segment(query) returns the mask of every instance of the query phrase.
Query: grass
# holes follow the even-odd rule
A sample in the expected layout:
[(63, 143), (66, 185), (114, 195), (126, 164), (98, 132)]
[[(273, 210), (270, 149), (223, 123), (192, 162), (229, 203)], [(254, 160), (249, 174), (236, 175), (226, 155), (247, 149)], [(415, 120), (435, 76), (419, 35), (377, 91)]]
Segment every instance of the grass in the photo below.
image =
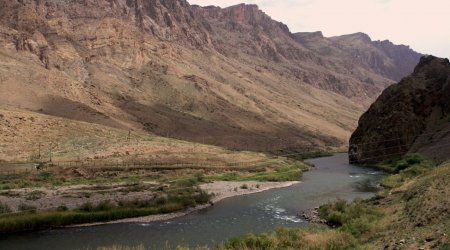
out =
[(325, 229), (315, 229), (311, 228), (307, 229), (298, 229), (278, 228), (275, 232), (264, 234), (250, 234), (232, 239), (218, 248), (221, 249), (243, 249), (247, 250), (292, 249), (316, 250), (327, 249), (346, 249), (355, 246), (356, 241), (352, 235), (344, 232)]
[(396, 173), (383, 179), (383, 186), (388, 187), (395, 187), (397, 191), (394, 195), (386, 194), (367, 200), (358, 200), (351, 203), (341, 200), (323, 205), (319, 208), (319, 216), (326, 220), (333, 229), (320, 227), (315, 227), (303, 229), (279, 229), (274, 232), (263, 234), (250, 234), (231, 239), (219, 248), (224, 249), (380, 249), (390, 246), (394, 249), (399, 246), (400, 239), (407, 239), (405, 249), (419, 249), (421, 245), (426, 248), (447, 249), (450, 245), (449, 231), (450, 219), (448, 210), (450, 203), (449, 177), (450, 165), (434, 168), (430, 162), (418, 155), (409, 155), (403, 158), (383, 166)]
[(413, 155), (408, 155), (401, 159), (391, 162), (388, 164), (383, 164), (384, 168), (391, 169), (391, 172), (394, 172), (395, 174), (383, 178), (380, 184), (386, 188), (395, 188), (401, 186), (404, 182), (427, 172), (433, 168), (433, 164), (428, 160), (417, 154), (411, 154)]
[(173, 190), (169, 190), (165, 193), (160, 193), (159, 198), (148, 200), (121, 201), (117, 204), (105, 201), (95, 205), (91, 203), (86, 203), (76, 209), (69, 210), (63, 204), (54, 211), (46, 211), (42, 212), (30, 211), (35, 209), (24, 204), (23, 210), (28, 212), (0, 215), (0, 232), (5, 233), (40, 230), (79, 224), (110, 221), (127, 218), (169, 213), (178, 211), (201, 204), (205, 204), (209, 201), (210, 197), (206, 192), (196, 187), (187, 187), (183, 189)]
[(184, 207), (180, 204), (174, 203), (168, 203), (160, 206), (144, 208), (118, 208), (105, 211), (86, 212), (84, 211), (68, 211), (64, 212), (58, 211), (31, 213), (23, 213), (5, 216), (0, 216), (0, 232), (5, 233), (40, 230), (66, 226), (76, 224), (102, 222), (116, 220), (126, 218), (144, 216), (155, 214), (168, 213), (181, 210)]
[(263, 172), (254, 173), (250, 172), (233, 172), (219, 175), (211, 176), (206, 176), (205, 179), (212, 181), (250, 181), (273, 182), (294, 181), (298, 181), (302, 178), (302, 173), (308, 169), (309, 167), (302, 163), (298, 162), (280, 168), (274, 169), (270, 169)]
[(341, 231), (349, 233), (355, 236), (360, 236), (368, 232), (373, 228), (374, 224), (380, 220), (383, 216), (383, 212), (370, 205), (365, 201), (357, 201), (350, 203), (344, 200), (340, 200), (335, 202), (324, 205), (319, 208), (319, 213), (320, 217), (326, 220), (330, 225), (338, 227)]

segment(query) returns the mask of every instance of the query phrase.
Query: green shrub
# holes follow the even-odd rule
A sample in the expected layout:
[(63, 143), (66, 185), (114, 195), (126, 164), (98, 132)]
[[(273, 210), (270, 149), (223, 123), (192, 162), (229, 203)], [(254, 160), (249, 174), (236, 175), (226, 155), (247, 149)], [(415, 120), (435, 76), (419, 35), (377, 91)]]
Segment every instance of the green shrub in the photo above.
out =
[(38, 209), (35, 206), (27, 204), (22, 203), (18, 206), (18, 210), (20, 211), (27, 212), (34, 212)]
[(52, 173), (45, 171), (41, 171), (43, 172), (39, 172), (38, 176), (42, 179), (44, 180), (48, 180), (52, 175)]
[(432, 163), (421, 156), (417, 154), (406, 155), (403, 159), (398, 160), (391, 163), (391, 168), (395, 169), (397, 174), (389, 176), (383, 178), (381, 182), (381, 186), (388, 188), (395, 188), (401, 186), (404, 182), (404, 181), (422, 174), (428, 171), (433, 167)]
[(183, 179), (176, 181), (175, 185), (179, 187), (192, 187), (198, 184), (198, 182), (197, 178), (189, 178), (187, 179)]
[(95, 208), (94, 210), (97, 211), (108, 211), (113, 209), (114, 207), (115, 209), (115, 205), (111, 204), (111, 203), (108, 199), (107, 201), (103, 201), (98, 204)]
[(197, 182), (205, 182), (205, 176), (201, 173), (197, 173), (195, 176)]
[(56, 211), (62, 212), (67, 211), (69, 210), (67, 206), (65, 204), (61, 204), (61, 205), (57, 207)]
[(33, 201), (41, 199), (45, 194), (44, 192), (40, 191), (33, 191), (25, 195), (25, 199), (27, 200), (31, 200)]
[(405, 160), (404, 159), (400, 160), (394, 163), (394, 168), (396, 172), (400, 172), (400, 171), (409, 167), (409, 163)]
[(335, 230), (318, 229), (312, 228), (305, 229), (283, 228), (279, 228), (275, 230), (277, 231), (266, 234), (260, 234), (258, 235), (250, 234), (229, 240), (222, 246), (218, 249), (244, 249), (248, 250), (271, 249), (294, 249), (315, 250), (328, 249), (332, 250), (349, 249), (356, 246), (356, 240), (351, 234)]
[(84, 212), (93, 212), (94, 210), (94, 206), (91, 202), (87, 202), (85, 203), (80, 206), (79, 206), (77, 210)]
[(348, 203), (344, 200), (340, 200), (335, 202), (324, 205), (319, 208), (319, 213), (320, 217), (326, 220), (330, 224), (340, 227), (344, 231), (352, 234), (353, 235), (358, 235), (362, 234), (366, 232), (370, 229), (372, 224), (383, 216), (382, 212), (363, 201), (356, 201), (352, 203)]
[(396, 161), (395, 161), (391, 164), (391, 168), (395, 169), (397, 173), (401, 171), (411, 167), (415, 165), (431, 166), (431, 162), (430, 162), (420, 155), (418, 154), (409, 154), (400, 159)]
[(269, 249), (275, 249), (275, 245), (273, 241), (265, 234), (257, 235), (249, 234), (238, 238), (232, 239), (228, 242), (227, 243), (225, 247), (228, 249), (262, 249), (260, 250)]

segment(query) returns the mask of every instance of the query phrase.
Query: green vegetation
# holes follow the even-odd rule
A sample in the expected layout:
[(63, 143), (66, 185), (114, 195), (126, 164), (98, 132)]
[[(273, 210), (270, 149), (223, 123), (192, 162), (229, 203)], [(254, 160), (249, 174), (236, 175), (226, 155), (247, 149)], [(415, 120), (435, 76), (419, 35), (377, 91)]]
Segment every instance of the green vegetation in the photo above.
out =
[(267, 234), (261, 234), (257, 235), (251, 234), (236, 238), (230, 240), (218, 249), (243, 249), (247, 250), (292, 249), (316, 250), (323, 249), (346, 249), (355, 246), (356, 241), (353, 236), (349, 233), (321, 228), (295, 229), (279, 228), (274, 232)]
[(229, 240), (220, 248), (225, 249), (346, 249), (355, 247), (361, 243), (358, 240), (361, 236), (370, 232), (383, 217), (383, 213), (378, 209), (374, 208), (364, 201), (359, 201), (352, 203), (348, 203), (341, 200), (321, 206), (319, 210), (320, 216), (328, 221), (332, 226), (338, 227), (335, 231), (324, 226), (316, 227), (311, 227), (304, 229), (295, 229), (279, 228), (274, 232), (267, 234), (261, 234), (257, 235), (251, 234)]
[[(303, 172), (308, 166), (296, 160), (281, 157), (271, 159), (265, 162), (251, 162), (239, 165), (221, 163), (216, 166), (179, 165), (158, 167), (134, 166), (100, 166), (62, 167), (58, 166), (48, 167), (41, 171), (22, 171), (0, 174), (0, 195), (10, 198), (19, 197), (23, 203), (16, 207), (1, 206), (0, 211), (19, 211), (11, 216), (0, 215), (0, 232), (13, 232), (38, 230), (77, 224), (99, 222), (178, 211), (201, 204), (209, 203), (210, 195), (199, 189), (197, 185), (214, 180), (226, 180), (246, 181), (250, 180), (263, 181), (282, 181), (299, 180)], [(86, 203), (76, 208), (69, 207), (61, 203), (60, 198), (69, 198), (78, 199), (78, 202), (83, 202), (88, 198)], [(57, 206), (48, 211), (44, 211), (39, 207), (46, 202), (52, 202)], [(141, 198), (134, 200), (120, 200), (129, 193)], [(102, 202), (93, 200), (95, 194), (105, 195), (103, 200), (112, 200)], [(13, 190), (27, 187), (32, 188), (40, 187), (40, 190)], [(61, 186), (68, 186), (64, 190), (58, 191)], [(242, 189), (251, 188), (243, 184)], [(141, 196), (147, 194), (147, 199)]]
[(448, 177), (450, 173), (450, 164), (446, 164), (433, 168), (431, 163), (418, 155), (409, 155), (404, 158), (386, 165), (397, 173), (383, 179), (384, 187), (391, 189), (386, 191), (386, 195), (377, 197), (367, 200), (359, 200), (351, 203), (341, 200), (321, 206), (319, 210), (319, 216), (324, 219), (333, 229), (323, 226), (316, 226), (303, 229), (290, 229), (282, 228), (270, 233), (254, 235), (250, 234), (229, 240), (220, 249), (310, 249), (391, 249), (450, 249), (450, 219), (448, 209), (450, 205), (450, 181)]
[(234, 172), (213, 176), (208, 176), (204, 178), (207, 180), (232, 181), (251, 181), (272, 182), (295, 181), (299, 181), (302, 176), (302, 173), (309, 168), (306, 164), (298, 162), (272, 170), (265, 170), (256, 173), (252, 172), (247, 173), (243, 172)]
[(401, 159), (392, 162), (387, 164), (383, 164), (384, 168), (392, 169), (395, 174), (384, 178), (381, 182), (381, 186), (388, 188), (395, 188), (401, 186), (404, 182), (422, 174), (427, 172), (432, 169), (433, 165), (432, 163), (421, 156), (417, 154), (411, 154), (413, 155), (408, 155)]
[(20, 211), (29, 212), (35, 212), (37, 208), (34, 206), (28, 204), (22, 203), (18, 206), (18, 210)]
[(158, 214), (170, 213), (200, 204), (204, 204), (208, 202), (210, 197), (206, 192), (196, 187), (185, 187), (187, 188), (169, 190), (164, 193), (160, 193), (157, 198), (148, 200), (143, 200), (121, 201), (117, 204), (107, 201), (102, 202), (96, 205), (90, 203), (86, 203), (75, 209), (69, 210), (63, 205), (59, 207), (54, 211), (36, 212), (34, 207), (24, 204), (19, 208), (25, 212), (13, 214), (6, 214), (0, 215), (0, 232), (4, 233), (11, 232), (30, 231), (46, 229), (65, 226), (69, 225), (110, 221), (114, 220)]
[(352, 203), (348, 203), (344, 200), (340, 200), (335, 202), (324, 205), (319, 208), (319, 213), (321, 218), (325, 219), (329, 224), (339, 227), (341, 231), (349, 233), (355, 236), (359, 236), (363, 234), (368, 232), (375, 222), (382, 218), (383, 214), (380, 210), (375, 208), (364, 201), (356, 201)]

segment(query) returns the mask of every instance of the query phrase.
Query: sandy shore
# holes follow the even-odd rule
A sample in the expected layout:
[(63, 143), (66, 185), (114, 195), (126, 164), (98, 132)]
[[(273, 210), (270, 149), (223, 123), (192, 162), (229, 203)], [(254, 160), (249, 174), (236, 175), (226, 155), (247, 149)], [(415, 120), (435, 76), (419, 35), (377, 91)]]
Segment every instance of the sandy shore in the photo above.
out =
[(211, 200), (212, 204), (207, 204), (188, 209), (184, 211), (173, 213), (147, 216), (143, 217), (131, 218), (107, 222), (92, 223), (88, 224), (75, 225), (69, 227), (83, 227), (109, 224), (128, 223), (148, 223), (168, 220), (187, 215), (195, 211), (206, 208), (224, 199), (237, 196), (257, 193), (273, 189), (288, 187), (301, 182), (296, 181), (288, 182), (258, 182), (254, 181), (240, 182), (234, 182), (219, 181), (211, 183), (203, 184), (200, 187), (209, 193), (215, 194)]

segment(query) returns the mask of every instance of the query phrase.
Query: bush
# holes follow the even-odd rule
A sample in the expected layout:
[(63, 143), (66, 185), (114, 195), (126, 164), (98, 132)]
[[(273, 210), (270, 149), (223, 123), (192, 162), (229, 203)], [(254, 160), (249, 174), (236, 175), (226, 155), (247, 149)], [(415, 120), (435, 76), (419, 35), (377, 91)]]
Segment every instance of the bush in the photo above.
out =
[(45, 171), (39, 173), (39, 177), (44, 180), (48, 180), (52, 175), (52, 173)]
[(394, 163), (394, 168), (396, 172), (400, 172), (400, 171), (409, 167), (409, 165), (407, 161), (403, 159), (401, 160), (400, 160)]
[(192, 187), (198, 184), (197, 178), (189, 178), (187, 179), (183, 179), (176, 181), (175, 185), (179, 187)]
[(386, 177), (382, 179), (381, 184), (384, 187), (391, 188), (395, 188), (401, 186), (405, 180), (409, 179), (424, 173), (428, 171), (433, 167), (432, 163), (421, 156), (417, 154), (406, 155), (403, 159), (398, 160), (392, 163), (391, 166), (397, 173), (397, 174)]
[(85, 203), (78, 207), (78, 210), (84, 212), (90, 212), (94, 211), (94, 207), (92, 203), (90, 202), (86, 202), (88, 203)]
[(364, 233), (368, 231), (371, 227), (372, 223), (378, 220), (383, 216), (382, 212), (377, 209), (372, 207), (363, 201), (356, 201), (350, 204), (343, 200), (339, 200), (339, 201), (321, 206), (319, 209), (319, 213), (320, 217), (326, 220), (329, 224), (340, 227), (344, 231), (352, 234), (353, 235), (359, 235)]
[(69, 210), (67, 206), (65, 204), (61, 204), (61, 205), (57, 207), (56, 211), (63, 212), (64, 211), (68, 211)]
[(107, 201), (103, 201), (98, 204), (95, 208), (95, 211), (107, 211), (111, 210), (116, 207), (115, 205), (111, 204), (111, 203), (108, 199)]
[(37, 208), (35, 206), (27, 204), (22, 203), (18, 206), (18, 210), (24, 212), (36, 212)]
[(11, 212), (11, 210), (9, 206), (5, 203), (1, 203), (0, 201), (0, 214), (9, 213)]
[(45, 194), (44, 192), (40, 191), (33, 191), (31, 192), (27, 194), (26, 193), (25, 199), (27, 200), (31, 200), (33, 201), (41, 199)]
[(392, 166), (394, 168), (397, 173), (401, 171), (411, 167), (415, 165), (419, 165), (430, 166), (431, 164), (430, 162), (420, 155), (418, 154), (409, 154), (398, 160), (393, 163)]
[(245, 249), (249, 250), (270, 249), (303, 249), (307, 250), (334, 249), (348, 249), (353, 247), (356, 245), (356, 241), (354, 237), (348, 233), (332, 230), (321, 229), (317, 230), (313, 228), (307, 229), (300, 229), (278, 228), (276, 231), (268, 234), (261, 234), (257, 235), (251, 234), (232, 239), (225, 243), (220, 249)]
[(265, 234), (257, 235), (249, 234), (238, 238), (232, 239), (226, 244), (226, 248), (229, 249), (262, 249), (260, 250), (269, 249), (275, 249), (275, 245), (273, 241)]

